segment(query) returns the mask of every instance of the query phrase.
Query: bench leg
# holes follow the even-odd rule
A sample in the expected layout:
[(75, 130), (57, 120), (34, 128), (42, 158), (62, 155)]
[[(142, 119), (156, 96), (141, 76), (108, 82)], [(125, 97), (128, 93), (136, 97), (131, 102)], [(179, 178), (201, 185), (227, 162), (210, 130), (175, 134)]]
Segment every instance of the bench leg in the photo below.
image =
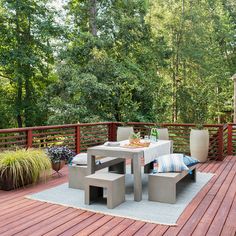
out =
[(87, 167), (73, 166), (74, 165), (70, 166), (70, 164), (68, 168), (69, 170), (68, 176), (69, 188), (79, 189), (84, 190), (85, 177), (87, 174)]
[(192, 170), (191, 179), (195, 182), (196, 182), (196, 168)]
[(148, 190), (148, 196), (150, 201), (154, 201), (166, 203), (176, 203), (176, 183), (171, 181), (169, 178), (161, 178), (155, 177), (157, 176), (151, 177), (149, 175)]
[(114, 183), (111, 184), (107, 189), (107, 208), (112, 209), (119, 205), (123, 202), (125, 201), (125, 178), (123, 177), (118, 181)]

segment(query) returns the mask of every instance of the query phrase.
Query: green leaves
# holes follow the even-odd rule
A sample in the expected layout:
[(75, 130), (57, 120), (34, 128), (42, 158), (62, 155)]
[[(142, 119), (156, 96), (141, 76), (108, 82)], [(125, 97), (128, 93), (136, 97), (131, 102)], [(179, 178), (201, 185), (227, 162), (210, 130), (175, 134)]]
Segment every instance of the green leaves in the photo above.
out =
[(218, 122), (222, 119), (231, 120), (229, 115), (226, 119), (224, 115), (229, 113), (232, 96), (232, 88), (230, 78), (236, 68), (235, 45), (235, 14), (234, 3), (230, 0), (200, 1), (146, 0), (125, 1), (121, 0), (113, 1), (102, 0), (98, 1), (72, 0), (66, 1), (63, 12), (55, 12), (51, 8), (48, 0), (27, 0), (15, 1), (5, 0), (0, 2), (0, 78), (9, 81), (0, 86), (0, 118), (2, 127), (28, 125), (59, 124), (79, 122), (109, 121), (113, 120), (122, 121), (183, 122), (198, 122), (199, 116), (206, 122)]

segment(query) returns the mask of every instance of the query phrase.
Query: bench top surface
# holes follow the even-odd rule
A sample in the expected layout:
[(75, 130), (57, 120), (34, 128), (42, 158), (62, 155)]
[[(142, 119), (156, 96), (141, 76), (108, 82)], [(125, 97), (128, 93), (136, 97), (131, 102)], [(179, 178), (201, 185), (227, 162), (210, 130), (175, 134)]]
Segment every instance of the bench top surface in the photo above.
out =
[(103, 172), (97, 172), (91, 175), (86, 176), (85, 178), (93, 179), (102, 180), (113, 181), (123, 177), (125, 176), (121, 174), (110, 173), (106, 172), (105, 173)]
[(150, 174), (150, 175), (162, 177), (175, 178), (181, 175), (186, 174), (190, 171), (196, 169), (196, 165), (189, 167), (189, 170), (180, 172), (174, 172), (160, 173)]

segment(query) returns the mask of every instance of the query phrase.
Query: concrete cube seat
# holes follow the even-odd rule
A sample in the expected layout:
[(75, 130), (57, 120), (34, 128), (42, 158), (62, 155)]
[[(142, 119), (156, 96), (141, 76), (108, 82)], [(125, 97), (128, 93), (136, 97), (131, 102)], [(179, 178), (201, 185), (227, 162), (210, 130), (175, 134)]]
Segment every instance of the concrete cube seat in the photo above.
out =
[(123, 202), (125, 201), (125, 179), (124, 175), (106, 172), (96, 172), (95, 174), (89, 175), (85, 177), (85, 204), (89, 205), (90, 204), (97, 201), (102, 198), (103, 198), (103, 189), (107, 189), (107, 208), (111, 209), (119, 205)]
[[(163, 173), (149, 174), (148, 179), (148, 198), (150, 201), (154, 201), (166, 203), (176, 203), (176, 184), (187, 175), (189, 174), (189, 171), (184, 171), (180, 172), (173, 172)], [(191, 177), (195, 183), (196, 179), (196, 166), (189, 167), (189, 169), (192, 172)]]

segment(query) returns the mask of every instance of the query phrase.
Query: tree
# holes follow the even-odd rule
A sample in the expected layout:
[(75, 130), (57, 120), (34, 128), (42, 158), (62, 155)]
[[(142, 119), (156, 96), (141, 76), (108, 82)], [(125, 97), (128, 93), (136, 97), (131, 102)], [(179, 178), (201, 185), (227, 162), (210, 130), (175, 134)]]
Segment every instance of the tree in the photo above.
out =
[(179, 1), (168, 0), (168, 1), (159, 0), (157, 1), (152, 1), (152, 6), (147, 18), (152, 25), (153, 33), (163, 35), (171, 49), (172, 52), (168, 70), (162, 70), (161, 75), (167, 81), (171, 81), (172, 87), (172, 122), (195, 122), (196, 118), (194, 114), (196, 109), (201, 111), (204, 115), (205, 119), (212, 122), (220, 121), (220, 116), (228, 102), (230, 102), (232, 89), (231, 87), (229, 91), (229, 84), (230, 72), (235, 66), (235, 61), (233, 62), (235, 46), (234, 39), (234, 31), (231, 17), (228, 9), (232, 9), (231, 4), (229, 8), (229, 1), (220, 0), (214, 1), (187, 1), (183, 0)]
[(57, 35), (58, 31), (57, 27), (54, 22), (54, 14), (47, 5), (48, 1), (46, 0), (18, 0), (14, 1), (6, 0), (0, 0), (0, 25), (1, 29), (0, 36), (1, 43), (0, 48), (0, 61), (1, 77), (8, 79), (13, 90), (14, 102), (12, 108), (19, 127), (22, 127), (23, 125), (30, 126), (43, 123), (43, 115), (38, 119), (40, 115), (37, 105), (38, 99), (43, 93), (45, 86), (49, 83), (50, 77), (51, 65), (54, 63), (51, 44), (53, 36)]
[[(68, 5), (70, 18), (73, 22), (72, 32), (69, 35), (67, 46), (61, 54), (63, 62), (63, 66), (64, 70), (59, 70), (60, 81), (66, 84), (70, 81), (77, 84), (74, 88), (80, 96), (78, 100), (73, 98), (70, 102), (70, 106), (77, 103), (77, 108), (87, 112), (78, 118), (83, 122), (86, 116), (94, 121), (105, 120), (130, 121), (146, 121), (156, 119), (156, 115), (153, 109), (158, 101), (153, 99), (156, 93), (156, 87), (159, 87), (160, 79), (156, 72), (158, 66), (165, 66), (165, 60), (168, 56), (168, 52), (163, 38), (159, 37), (153, 38), (150, 27), (145, 21), (145, 17), (147, 9), (147, 1), (69, 1)], [(67, 78), (65, 83), (65, 73), (69, 67), (71, 72)], [(59, 96), (60, 98), (64, 92), (64, 89)], [(88, 85), (87, 81), (94, 81)], [(89, 92), (90, 88), (94, 95)], [(76, 71), (75, 75), (72, 71)]]

